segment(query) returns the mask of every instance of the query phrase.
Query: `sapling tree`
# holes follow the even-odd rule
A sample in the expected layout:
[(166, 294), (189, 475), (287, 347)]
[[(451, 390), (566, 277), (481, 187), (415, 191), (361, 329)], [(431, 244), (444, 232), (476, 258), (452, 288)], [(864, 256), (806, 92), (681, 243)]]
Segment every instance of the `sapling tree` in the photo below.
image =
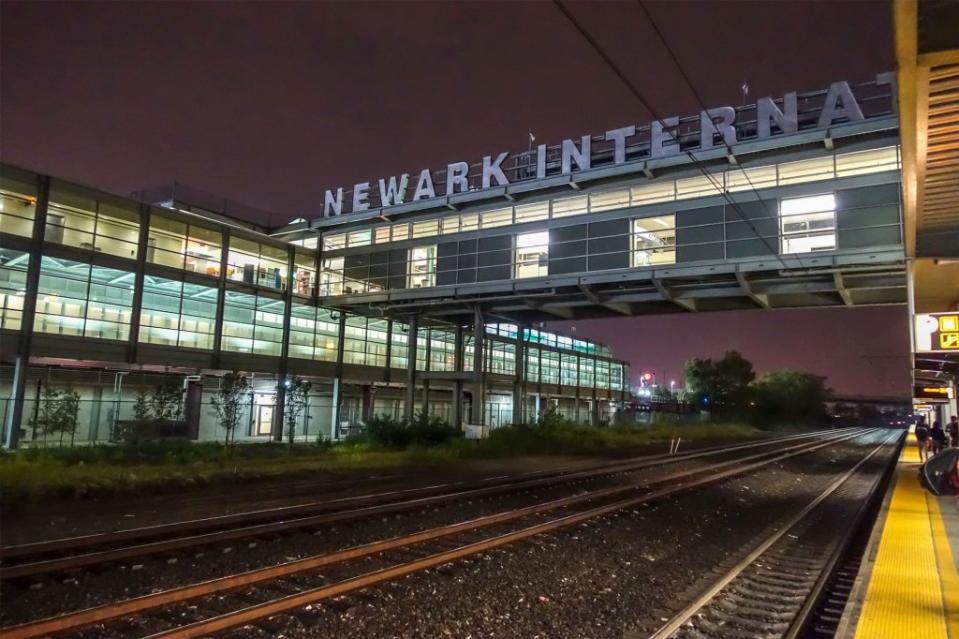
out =
[(178, 417), (181, 411), (182, 404), (183, 388), (180, 382), (176, 379), (168, 379), (156, 386), (150, 402), (154, 419), (158, 421), (174, 420)]
[(312, 382), (299, 377), (292, 377), (280, 382), (284, 384), (285, 400), (285, 417), (288, 441), (291, 448), (295, 440), (295, 431), (298, 419), (303, 412), (307, 402), (309, 393), (312, 388)]
[(246, 376), (234, 370), (220, 378), (220, 386), (213, 396), (212, 401), (221, 426), (225, 431), (225, 445), (230, 446), (235, 442), (235, 432), (239, 422), (243, 402), (250, 389), (250, 383)]

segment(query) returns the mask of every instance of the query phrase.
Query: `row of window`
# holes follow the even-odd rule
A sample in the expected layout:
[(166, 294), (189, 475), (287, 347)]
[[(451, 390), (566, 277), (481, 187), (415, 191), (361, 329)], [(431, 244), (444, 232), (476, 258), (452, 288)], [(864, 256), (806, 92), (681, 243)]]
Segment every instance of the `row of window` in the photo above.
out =
[[(34, 331), (45, 333), (121, 341), (129, 340), (133, 301), (134, 273), (43, 255)], [(210, 351), (214, 347), (217, 304), (217, 288), (148, 275), (144, 278), (139, 337), (142, 343)], [(228, 290), (224, 292), (222, 351), (280, 356), (285, 301), (266, 295), (254, 295)], [(618, 390), (620, 386), (608, 386), (604, 380), (622, 379), (622, 364), (594, 361), (592, 355), (609, 355), (608, 347), (535, 329), (525, 329), (524, 338), (530, 342), (584, 352), (590, 356), (557, 353), (530, 346), (527, 350), (527, 380), (538, 381), (542, 370), (544, 383), (575, 385), (578, 380), (595, 379), (595, 383)], [(402, 323), (350, 315), (345, 320), (343, 363), (379, 367), (387, 366), (387, 332), (393, 327), (389, 340), (389, 365), (394, 368), (407, 368), (410, 329)], [(338, 311), (296, 303), (291, 308), (289, 357), (333, 362), (337, 360)], [(11, 331), (21, 328), (28, 253), (0, 248), (0, 326)], [(456, 363), (454, 330), (433, 327), (421, 329), (417, 336), (417, 370), (454, 371)], [(490, 339), (484, 352), (484, 369), (493, 374), (515, 375), (515, 344)], [(507, 324), (488, 324), (486, 333), (516, 338), (518, 327)], [(464, 370), (473, 370), (472, 334), (464, 336)], [(551, 365), (565, 357), (567, 373), (553, 375)], [(605, 371), (616, 368), (613, 378), (607, 373), (591, 377), (593, 369)], [(571, 376), (578, 363), (578, 377)]]
[[(780, 254), (794, 254), (837, 249), (835, 194), (827, 193), (818, 195), (781, 200), (779, 211), (779, 234), (770, 241), (777, 244)], [(566, 241), (550, 240), (550, 230), (514, 235), (510, 276), (500, 275), (494, 279), (543, 277), (550, 274), (550, 264), (576, 260), (586, 257), (594, 258), (619, 252), (587, 251), (584, 238)], [(633, 219), (629, 266), (639, 267), (676, 263), (676, 239), (675, 214)], [(344, 268), (349, 258), (339, 257), (324, 259), (320, 279), (320, 295), (339, 295), (383, 291), (388, 285), (397, 288), (396, 279), (385, 271), (378, 277), (373, 274), (373, 266)], [(437, 286), (437, 245), (411, 247), (406, 252), (405, 288), (420, 288)], [(456, 256), (462, 262), (465, 257), (475, 264), (479, 253), (461, 253)], [(479, 267), (502, 273), (500, 266)], [(563, 248), (551, 258), (551, 248)], [(575, 243), (581, 245), (580, 252), (573, 252)], [(459, 268), (454, 262), (449, 271), (453, 273)], [(483, 282), (494, 278), (479, 277)]]
[[(82, 189), (54, 181), (51, 188), (43, 240), (131, 259), (137, 259), (140, 228), (139, 208), (136, 203), (108, 196), (95, 196)], [(223, 237), (219, 230), (198, 224), (179, 221), (163, 215), (155, 209), (151, 212), (145, 258), (147, 262), (215, 277), (220, 276), (223, 253)], [(303, 249), (295, 249), (293, 274), (288, 273), (288, 248), (232, 236), (227, 258), (226, 279), (284, 291), (291, 283), (296, 294), (311, 296), (316, 281), (315, 252)], [(5, 174), (0, 185), (0, 231), (27, 237), (32, 235), (37, 198), (35, 184), (14, 174)]]
[(898, 146), (864, 151), (835, 154), (812, 159), (751, 168), (732, 168), (712, 174), (676, 180), (658, 180), (653, 183), (516, 205), (483, 212), (446, 216), (442, 218), (380, 226), (343, 233), (323, 234), (323, 250), (332, 250), (430, 237), (598, 212), (742, 191), (846, 177), (898, 169), (900, 165)]

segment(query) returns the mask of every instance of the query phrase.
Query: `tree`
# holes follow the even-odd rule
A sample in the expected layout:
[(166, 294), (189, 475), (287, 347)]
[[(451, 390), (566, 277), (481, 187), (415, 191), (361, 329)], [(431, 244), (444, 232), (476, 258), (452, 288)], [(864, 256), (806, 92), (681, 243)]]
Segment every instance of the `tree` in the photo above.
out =
[(175, 420), (179, 415), (181, 411), (183, 390), (181, 383), (176, 379), (167, 379), (156, 386), (150, 401), (154, 420), (159, 421)]
[(825, 378), (814, 374), (784, 369), (765, 374), (753, 384), (756, 417), (761, 421), (768, 422), (810, 423), (820, 420), (826, 416), (825, 404), (830, 392), (825, 383)]
[(743, 412), (748, 405), (750, 394), (750, 384), (755, 378), (752, 364), (735, 350), (726, 352), (721, 360), (693, 358), (687, 361), (684, 370), (688, 400), (702, 409), (707, 409), (717, 413)]
[(225, 445), (231, 446), (235, 441), (235, 430), (239, 423), (242, 404), (250, 389), (250, 385), (247, 376), (235, 371), (226, 374), (220, 381), (220, 387), (211, 399), (221, 426), (225, 431)]
[(64, 390), (56, 390), (48, 384), (42, 391), (38, 413), (32, 424), (35, 429), (39, 429), (44, 436), (59, 434), (59, 442), (62, 447), (65, 434), (69, 433), (72, 447), (75, 439), (80, 403), (80, 396), (68, 385)]
[(287, 378), (284, 382), (285, 388), (285, 419), (289, 444), (292, 448), (295, 440), (295, 431), (297, 422), (306, 405), (309, 393), (312, 388), (312, 383), (299, 377)]
[(652, 399), (659, 402), (673, 402), (676, 398), (673, 392), (667, 386), (657, 385), (652, 390)]
[(150, 402), (149, 397), (145, 388), (141, 386), (138, 388), (135, 402), (133, 408), (134, 417), (137, 421), (142, 423), (150, 420)]

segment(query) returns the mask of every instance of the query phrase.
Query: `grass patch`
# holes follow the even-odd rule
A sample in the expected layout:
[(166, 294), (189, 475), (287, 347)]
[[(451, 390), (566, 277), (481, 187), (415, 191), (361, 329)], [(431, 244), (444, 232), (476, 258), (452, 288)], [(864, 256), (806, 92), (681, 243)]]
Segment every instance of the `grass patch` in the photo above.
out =
[(133, 445), (100, 445), (72, 448), (23, 449), (0, 457), (0, 501), (7, 505), (60, 497), (80, 497), (172, 491), (195, 486), (286, 476), (309, 475), (327, 471), (435, 466), (473, 460), (522, 456), (601, 454), (663, 445), (663, 450), (677, 433), (689, 444), (702, 445), (759, 438), (765, 433), (750, 426), (731, 424), (661, 425), (644, 428), (597, 428), (560, 423), (543, 423), (531, 426), (512, 426), (493, 430), (488, 440), (472, 441), (456, 437), (435, 444), (434, 429), (412, 439), (407, 447), (396, 449), (366, 440), (289, 446), (278, 443), (239, 444), (231, 449), (219, 443), (168, 442)]

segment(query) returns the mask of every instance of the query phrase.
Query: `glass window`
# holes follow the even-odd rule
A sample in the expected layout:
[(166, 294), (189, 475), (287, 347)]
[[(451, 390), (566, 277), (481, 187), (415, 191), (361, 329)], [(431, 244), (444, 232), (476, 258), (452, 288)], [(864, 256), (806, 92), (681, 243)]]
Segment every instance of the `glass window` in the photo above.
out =
[(736, 168), (727, 170), (726, 175), (726, 190), (732, 192), (770, 187), (777, 185), (777, 167), (773, 165), (746, 169)]
[(94, 250), (125, 258), (136, 259), (139, 239), (140, 217), (139, 209), (134, 203), (114, 202), (102, 200), (99, 204), (97, 215), (94, 243)]
[(409, 326), (397, 321), (393, 321), (392, 328), (390, 355), (390, 366), (393, 368), (406, 368), (408, 363), (409, 335)]
[(583, 214), (588, 212), (588, 195), (584, 195), (553, 200), (552, 205), (552, 218), (558, 218), (575, 215)]
[(674, 180), (668, 180), (667, 181), (657, 182), (634, 187), (630, 188), (631, 194), (631, 202), (633, 206), (638, 206), (651, 203), (672, 201), (676, 199), (676, 185)]
[(315, 254), (297, 250), (294, 257), (294, 283), (293, 292), (299, 295), (310, 296), (313, 294), (313, 289), (316, 281)]
[(676, 262), (676, 246), (675, 215), (666, 215), (647, 218), (634, 219), (633, 224), (632, 253), (632, 266), (636, 267), (660, 264), (671, 264)]
[(428, 220), (412, 223), (412, 238), (433, 237), (438, 234), (438, 227), (439, 221), (435, 219), (433, 220)]
[(289, 356), (293, 358), (334, 362), (336, 361), (339, 323), (333, 316), (333, 312), (323, 308), (302, 304), (294, 303), (291, 310)]
[(342, 295), (344, 288), (344, 258), (340, 257), (338, 258), (327, 258), (322, 261), (322, 267), (320, 275), (319, 292), (319, 296), (325, 296)]
[(148, 262), (208, 275), (212, 277), (218, 277), (220, 273), (220, 265), (222, 253), (222, 237), (221, 232), (203, 227), (191, 225), (151, 212), (146, 258)]
[(890, 170), (895, 170), (899, 168), (898, 147), (894, 146), (865, 151), (839, 154), (835, 157), (836, 178)]
[(377, 319), (370, 319), (360, 316), (348, 316), (346, 320), (346, 330), (344, 338), (344, 363), (349, 364), (383, 367), (386, 363), (387, 320)]
[(90, 250), (94, 250), (94, 233), (96, 222), (96, 199), (91, 195), (78, 189), (54, 182), (51, 188), (44, 239), (48, 242), (64, 244)]
[(722, 172), (714, 175), (704, 176), (700, 176), (676, 180), (676, 199), (703, 197), (715, 195), (721, 195), (724, 187), (724, 176)]
[(391, 235), (392, 241), (401, 241), (409, 239), (410, 231), (409, 224), (405, 223), (403, 224), (396, 224), (391, 227)]
[(5, 167), (0, 175), (0, 232), (28, 237), (32, 236), (37, 201), (36, 178), (28, 174), (21, 174), (16, 170)]
[(615, 209), (626, 208), (630, 207), (630, 191), (627, 189), (620, 190), (601, 192), (590, 194), (589, 199), (589, 207), (591, 212), (595, 212)]
[(779, 185), (793, 184), (832, 178), (834, 174), (834, 156), (828, 156), (794, 162), (778, 164)]
[(408, 268), (408, 275), (407, 288), (419, 288), (435, 286), (436, 262), (436, 245), (417, 247), (409, 249)]
[(561, 354), (560, 384), (566, 386), (576, 386), (578, 382), (577, 361), (577, 356), (573, 355)]
[(132, 307), (134, 273), (44, 256), (41, 262), (41, 271), (34, 330), (40, 332), (81, 336), (101, 339), (128, 340)]
[(260, 295), (248, 294), (227, 290), (225, 294), (222, 346), (223, 351), (279, 356), (281, 354), (283, 318), (285, 307), (285, 301)]
[(26, 286), (26, 272), (29, 261), (29, 253), (0, 248), (0, 328), (11, 330), (17, 330), (21, 328), (23, 303)]
[(363, 229), (349, 232), (347, 238), (347, 247), (357, 247), (370, 245), (372, 241), (372, 233), (370, 229)]
[(441, 233), (446, 234), (457, 233), (459, 229), (460, 220), (459, 216), (454, 215), (441, 219)]
[(520, 205), (515, 207), (515, 220), (516, 224), (549, 219), (549, 215), (550, 201), (546, 201)]
[(517, 235), (515, 253), (515, 277), (521, 278), (546, 276), (548, 274), (549, 238), (548, 230), (540, 232)]
[(217, 288), (147, 275), (144, 279), (144, 285), (139, 338), (141, 342), (205, 350), (213, 349), (216, 318)]
[(481, 224), (483, 229), (508, 225), (512, 224), (512, 208), (507, 208), (484, 212), (481, 215)]
[(287, 249), (257, 242), (239, 237), (232, 237), (230, 243), (227, 277), (232, 280), (275, 289), (285, 289), (286, 283), (287, 261)]
[(477, 230), (479, 227), (479, 215), (474, 213), (475, 214), (465, 214), (461, 216), (461, 230), (462, 232)]
[(540, 349), (529, 347), (526, 351), (526, 379), (530, 382), (538, 382), (540, 373)]
[(338, 233), (336, 234), (325, 234), (322, 236), (323, 250), (336, 250), (346, 248), (346, 235), (343, 233)]
[(836, 225), (835, 198), (833, 193), (782, 200), (780, 204), (780, 216), (782, 239), (782, 250), (784, 254), (802, 253), (815, 251), (832, 250), (836, 248)]
[(210, 229), (190, 224), (187, 238), (185, 258), (185, 269), (192, 272), (204, 274), (213, 277), (219, 277), (222, 257), (222, 235), (220, 231)]
[(374, 242), (378, 244), (390, 243), (390, 228), (387, 226), (379, 226), (374, 229)]
[(593, 387), (595, 384), (594, 369), (594, 360), (584, 357), (579, 357), (579, 385), (583, 387)]
[(560, 354), (555, 352), (543, 350), (541, 354), (540, 365), (540, 371), (542, 383), (549, 384), (559, 384), (560, 376)]

